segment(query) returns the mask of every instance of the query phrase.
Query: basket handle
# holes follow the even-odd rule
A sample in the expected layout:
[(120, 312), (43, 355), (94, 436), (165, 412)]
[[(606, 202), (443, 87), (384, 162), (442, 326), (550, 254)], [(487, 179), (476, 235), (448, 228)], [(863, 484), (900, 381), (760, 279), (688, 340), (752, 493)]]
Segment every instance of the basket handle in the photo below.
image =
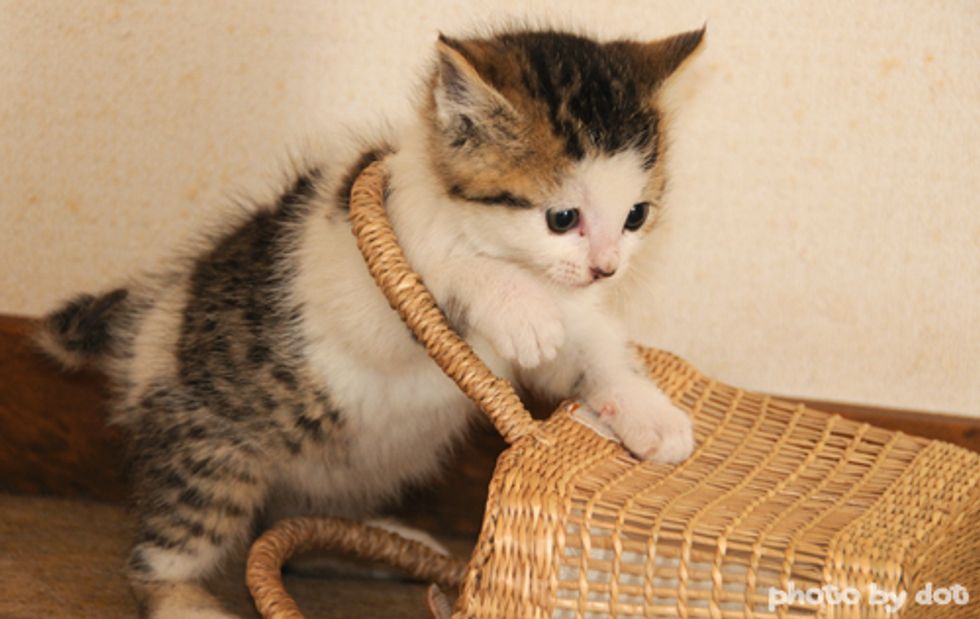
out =
[(448, 324), (442, 312), (418, 275), (409, 266), (385, 212), (384, 203), (388, 172), (381, 160), (365, 168), (353, 184), (350, 201), (350, 218), (353, 232), (369, 271), (390, 303), (439, 366), (488, 417), (506, 441), (511, 444), (521, 437), (534, 431), (537, 425), (508, 381), (495, 375), (478, 357), (471, 348)]
[(439, 553), (422, 543), (406, 539), (395, 533), (359, 522), (335, 518), (289, 518), (278, 522), (259, 537), (249, 551), (246, 569), (246, 581), (258, 612), (266, 619), (305, 619), (296, 603), (286, 590), (282, 582), (281, 567), (293, 554), (318, 549), (337, 549), (367, 560), (379, 561), (402, 570), (422, 580), (433, 581), (455, 588), (461, 584), (467, 567), (462, 561)]

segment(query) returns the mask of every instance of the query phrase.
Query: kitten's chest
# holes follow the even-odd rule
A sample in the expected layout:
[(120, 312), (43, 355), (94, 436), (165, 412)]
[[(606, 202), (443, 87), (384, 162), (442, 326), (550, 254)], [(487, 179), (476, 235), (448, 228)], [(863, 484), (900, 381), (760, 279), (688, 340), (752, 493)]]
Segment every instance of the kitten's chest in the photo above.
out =
[(460, 437), (472, 416), (473, 405), (426, 355), (419, 346), (419, 355), (391, 365), (366, 364), (359, 358), (337, 350), (316, 360), (317, 371), (330, 386), (331, 397), (340, 412), (341, 422), (337, 441), (320, 451), (306, 451), (284, 466), (288, 482), (302, 494), (315, 499), (319, 496), (332, 504), (339, 497), (348, 497), (355, 504), (370, 505), (376, 498), (389, 496), (406, 482), (421, 480), (436, 472), (450, 445)]

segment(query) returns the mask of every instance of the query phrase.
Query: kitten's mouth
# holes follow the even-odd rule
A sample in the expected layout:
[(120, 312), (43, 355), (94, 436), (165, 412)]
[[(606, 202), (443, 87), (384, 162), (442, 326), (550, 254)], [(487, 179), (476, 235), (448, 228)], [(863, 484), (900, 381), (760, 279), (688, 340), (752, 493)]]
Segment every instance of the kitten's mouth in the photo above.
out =
[(585, 279), (573, 284), (575, 287), (584, 288), (594, 285), (600, 284), (602, 282), (611, 280), (615, 274), (615, 271), (611, 272), (603, 272), (596, 269), (591, 269), (589, 278)]
[(559, 285), (574, 289), (584, 289), (601, 282), (606, 278), (597, 278), (590, 276), (582, 278), (581, 273), (575, 274), (565, 273), (558, 277), (552, 277), (552, 280)]
[(597, 284), (602, 280), (598, 279), (594, 279), (590, 278), (590, 279), (574, 282), (571, 285), (572, 287), (580, 289), (584, 289), (596, 284)]
[(606, 280), (612, 279), (616, 271), (610, 272), (597, 271), (597, 269), (585, 269), (569, 263), (560, 265), (558, 268), (546, 269), (542, 274), (554, 284), (563, 287), (573, 289), (584, 289)]

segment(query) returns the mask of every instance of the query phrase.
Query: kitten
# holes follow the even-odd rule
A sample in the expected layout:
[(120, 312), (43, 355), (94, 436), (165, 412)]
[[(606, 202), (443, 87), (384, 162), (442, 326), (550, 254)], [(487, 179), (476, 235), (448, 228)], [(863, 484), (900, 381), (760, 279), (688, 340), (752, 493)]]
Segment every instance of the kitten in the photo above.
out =
[(144, 617), (230, 617), (198, 583), (213, 572), (224, 557), (247, 541), (260, 520), (296, 511), (362, 518), (408, 483), (429, 477), (472, 418), (472, 406), (412, 337), (369, 277), (348, 226), (347, 195), (354, 178), (369, 162), (385, 157), (392, 176), (387, 209), (406, 254), (454, 325), (495, 372), (552, 397), (578, 397), (592, 406), (636, 456), (664, 463), (684, 460), (694, 447), (690, 421), (639, 370), (611, 302), (657, 217), (665, 182), (661, 84), (701, 44), (703, 30), (649, 43), (596, 41), (560, 32), (511, 31), (483, 38), (437, 40), (435, 64), (417, 118), (389, 141), (347, 156), (343, 165), (316, 163), (306, 166), (273, 204), (238, 222), (181, 265), (96, 296), (82, 295), (47, 317), (38, 341), (69, 368), (94, 363), (106, 368), (114, 387), (114, 420), (129, 430), (131, 475), (141, 527), (127, 567)]

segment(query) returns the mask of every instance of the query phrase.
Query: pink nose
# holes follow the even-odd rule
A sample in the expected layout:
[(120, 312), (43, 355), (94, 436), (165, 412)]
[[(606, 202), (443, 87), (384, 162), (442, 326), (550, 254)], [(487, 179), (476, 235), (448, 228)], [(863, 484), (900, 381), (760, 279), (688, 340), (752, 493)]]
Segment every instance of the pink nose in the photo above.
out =
[(615, 274), (616, 271), (614, 267), (612, 270), (607, 271), (597, 267), (590, 267), (591, 274), (594, 281), (605, 278), (610, 277)]

